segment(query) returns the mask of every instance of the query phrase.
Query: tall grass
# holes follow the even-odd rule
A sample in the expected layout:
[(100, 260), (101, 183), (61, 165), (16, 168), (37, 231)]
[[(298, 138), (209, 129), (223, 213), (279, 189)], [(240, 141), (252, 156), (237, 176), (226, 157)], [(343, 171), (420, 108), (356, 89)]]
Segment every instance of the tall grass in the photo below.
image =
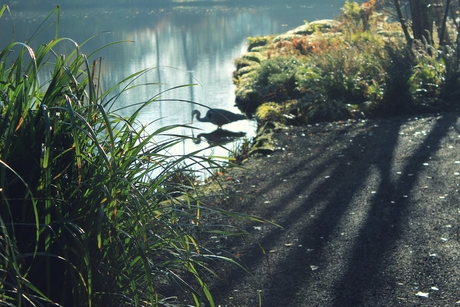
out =
[[(213, 275), (208, 263), (217, 259), (234, 261), (220, 256), (203, 247), (198, 236), (208, 228), (200, 222), (206, 213), (230, 214), (203, 206), (189, 195), (182, 202), (172, 198), (175, 192), (185, 195), (195, 186), (189, 176), (173, 176), (194, 163), (213, 165), (213, 161), (196, 157), (197, 153), (174, 157), (168, 154), (168, 149), (183, 141), (183, 137), (172, 135), (170, 131), (178, 126), (163, 127), (151, 133), (146, 132), (147, 126), (135, 120), (142, 109), (159, 100), (159, 95), (141, 104), (131, 117), (125, 118), (111, 112), (109, 106), (120, 96), (113, 93), (115, 89), (131, 90), (136, 79), (146, 73), (148, 69), (131, 75), (107, 91), (101, 91), (98, 85), (100, 75), (98, 61), (90, 62), (77, 43), (58, 36), (60, 10), (56, 8), (47, 18), (56, 17), (56, 35), (53, 40), (34, 50), (26, 43), (13, 42), (0, 52), (0, 202), (0, 306), (171, 306), (175, 304), (187, 304), (215, 306), (204, 276)], [(53, 50), (59, 44), (70, 41), (75, 46), (74, 51), (66, 56), (56, 54)], [(40, 83), (40, 72), (53, 66), (47, 81)], [(171, 136), (158, 141), (158, 136)], [(8, 9), (4, 5), (0, 15)]]

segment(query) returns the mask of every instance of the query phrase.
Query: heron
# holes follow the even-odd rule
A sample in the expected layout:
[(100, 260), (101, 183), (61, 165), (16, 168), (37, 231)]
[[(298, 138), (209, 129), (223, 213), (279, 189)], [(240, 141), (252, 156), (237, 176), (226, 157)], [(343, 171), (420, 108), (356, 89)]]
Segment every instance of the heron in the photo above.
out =
[(192, 110), (192, 122), (195, 115), (198, 121), (203, 122), (209, 122), (213, 124), (218, 126), (219, 130), (223, 125), (234, 122), (239, 120), (246, 119), (245, 115), (240, 114), (236, 114), (226, 110), (222, 109), (209, 109), (206, 114), (202, 119), (201, 114), (199, 110)]

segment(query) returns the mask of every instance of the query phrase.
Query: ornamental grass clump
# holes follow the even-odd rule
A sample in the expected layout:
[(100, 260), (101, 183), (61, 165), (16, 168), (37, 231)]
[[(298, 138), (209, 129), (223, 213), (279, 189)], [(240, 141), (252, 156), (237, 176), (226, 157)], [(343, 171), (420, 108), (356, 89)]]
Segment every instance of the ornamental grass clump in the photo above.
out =
[[(80, 45), (69, 39), (59, 38), (59, 7), (48, 16), (56, 15), (56, 36), (49, 43), (42, 45), (35, 50), (25, 43), (13, 42), (0, 52), (0, 203), (0, 306), (173, 306), (181, 297), (181, 303), (215, 306), (204, 276), (214, 276), (208, 265), (210, 261), (225, 260), (235, 263), (232, 259), (219, 256), (201, 244), (199, 234), (211, 229), (201, 221), (207, 213), (223, 215), (228, 213), (203, 206), (186, 192), (194, 188), (193, 176), (189, 172), (189, 165), (208, 163), (211, 167), (216, 164), (211, 160), (196, 157), (197, 153), (174, 157), (167, 153), (169, 148), (183, 141), (183, 137), (175, 136), (164, 138), (175, 126), (162, 127), (152, 133), (146, 133), (147, 126), (138, 122), (136, 118), (143, 108), (159, 100), (159, 95), (140, 105), (131, 117), (125, 118), (110, 110), (110, 106), (149, 69), (130, 75), (105, 93), (98, 88), (99, 64), (88, 60), (93, 54), (87, 56), (80, 53)], [(67, 56), (57, 54), (53, 51), (58, 44), (71, 42), (75, 49)], [(178, 192), (185, 196), (180, 201), (172, 196)], [(123, 88), (120, 94), (111, 93), (117, 88)], [(40, 79), (46, 66), (46, 80)], [(4, 5), (0, 15), (7, 9)], [(231, 233), (218, 232), (224, 236)]]

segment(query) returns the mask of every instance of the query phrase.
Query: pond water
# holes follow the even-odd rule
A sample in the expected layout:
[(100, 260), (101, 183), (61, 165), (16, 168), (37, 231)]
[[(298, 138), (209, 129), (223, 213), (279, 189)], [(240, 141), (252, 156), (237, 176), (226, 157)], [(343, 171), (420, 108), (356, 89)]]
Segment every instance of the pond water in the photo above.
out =
[[(235, 59), (241, 56), (246, 50), (247, 37), (285, 32), (302, 24), (306, 21), (337, 17), (344, 2), (333, 0), (311, 1), (298, 1), (292, 0), (269, 6), (251, 5), (250, 0), (244, 7), (227, 5), (224, 1), (216, 5), (152, 7), (119, 8), (115, 6), (93, 9), (61, 9), (59, 36), (71, 38), (81, 45), (81, 51), (89, 55), (102, 46), (117, 41), (126, 41), (100, 50), (90, 57), (90, 61), (102, 57), (102, 88), (108, 89), (124, 78), (143, 69), (152, 68), (137, 81), (141, 83), (155, 83), (154, 85), (144, 86), (123, 93), (112, 107), (122, 115), (128, 116), (133, 109), (124, 107), (148, 100), (162, 92), (161, 101), (154, 102), (140, 114), (140, 121), (149, 125), (150, 132), (168, 124), (191, 124), (191, 110), (196, 109), (206, 112), (204, 107), (186, 101), (192, 101), (209, 107), (226, 109), (235, 112), (240, 112), (234, 105), (234, 87), (232, 80)], [(0, 20), (0, 51), (12, 40), (26, 41), (40, 25), (52, 9), (43, 12), (12, 9), (13, 28), (11, 18), (5, 14)], [(245, 132), (248, 138), (254, 136), (256, 124), (254, 120), (243, 120), (224, 126), (227, 131)], [(50, 41), (55, 35), (55, 25), (45, 27), (56, 22), (52, 16), (45, 24), (33, 45)], [(194, 132), (188, 128), (182, 128), (175, 132), (186, 135), (212, 132), (216, 127), (208, 123), (198, 123), (194, 121), (193, 126), (203, 130)], [(180, 154), (206, 147), (206, 142), (197, 143), (189, 141), (181, 145), (174, 154)], [(58, 45), (57, 53), (68, 54), (75, 47), (68, 41)], [(215, 149), (213, 154), (226, 156), (224, 149)], [(197, 84), (169, 91), (173, 87), (185, 84)], [(230, 144), (227, 148), (234, 149), (238, 145)], [(84, 44), (86, 39), (96, 36)]]

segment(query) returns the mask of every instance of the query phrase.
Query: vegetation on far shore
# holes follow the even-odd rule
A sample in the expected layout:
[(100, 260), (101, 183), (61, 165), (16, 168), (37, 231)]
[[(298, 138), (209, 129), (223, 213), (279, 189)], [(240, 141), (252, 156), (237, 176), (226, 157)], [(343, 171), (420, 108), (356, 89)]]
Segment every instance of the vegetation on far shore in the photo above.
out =
[(249, 113), (255, 113), (260, 122), (275, 121), (291, 124), (302, 124), (323, 121), (342, 120), (352, 118), (369, 118), (414, 113), (458, 110), (460, 106), (460, 81), (458, 48), (456, 35), (458, 27), (456, 21), (448, 19), (446, 33), (454, 43), (441, 45), (435, 32), (430, 39), (406, 39), (401, 23), (389, 12), (377, 12), (375, 1), (371, 0), (362, 4), (346, 1), (339, 19), (309, 22), (282, 35), (249, 38), (248, 53), (236, 61), (234, 80), (236, 87), (236, 102), (240, 109)]

